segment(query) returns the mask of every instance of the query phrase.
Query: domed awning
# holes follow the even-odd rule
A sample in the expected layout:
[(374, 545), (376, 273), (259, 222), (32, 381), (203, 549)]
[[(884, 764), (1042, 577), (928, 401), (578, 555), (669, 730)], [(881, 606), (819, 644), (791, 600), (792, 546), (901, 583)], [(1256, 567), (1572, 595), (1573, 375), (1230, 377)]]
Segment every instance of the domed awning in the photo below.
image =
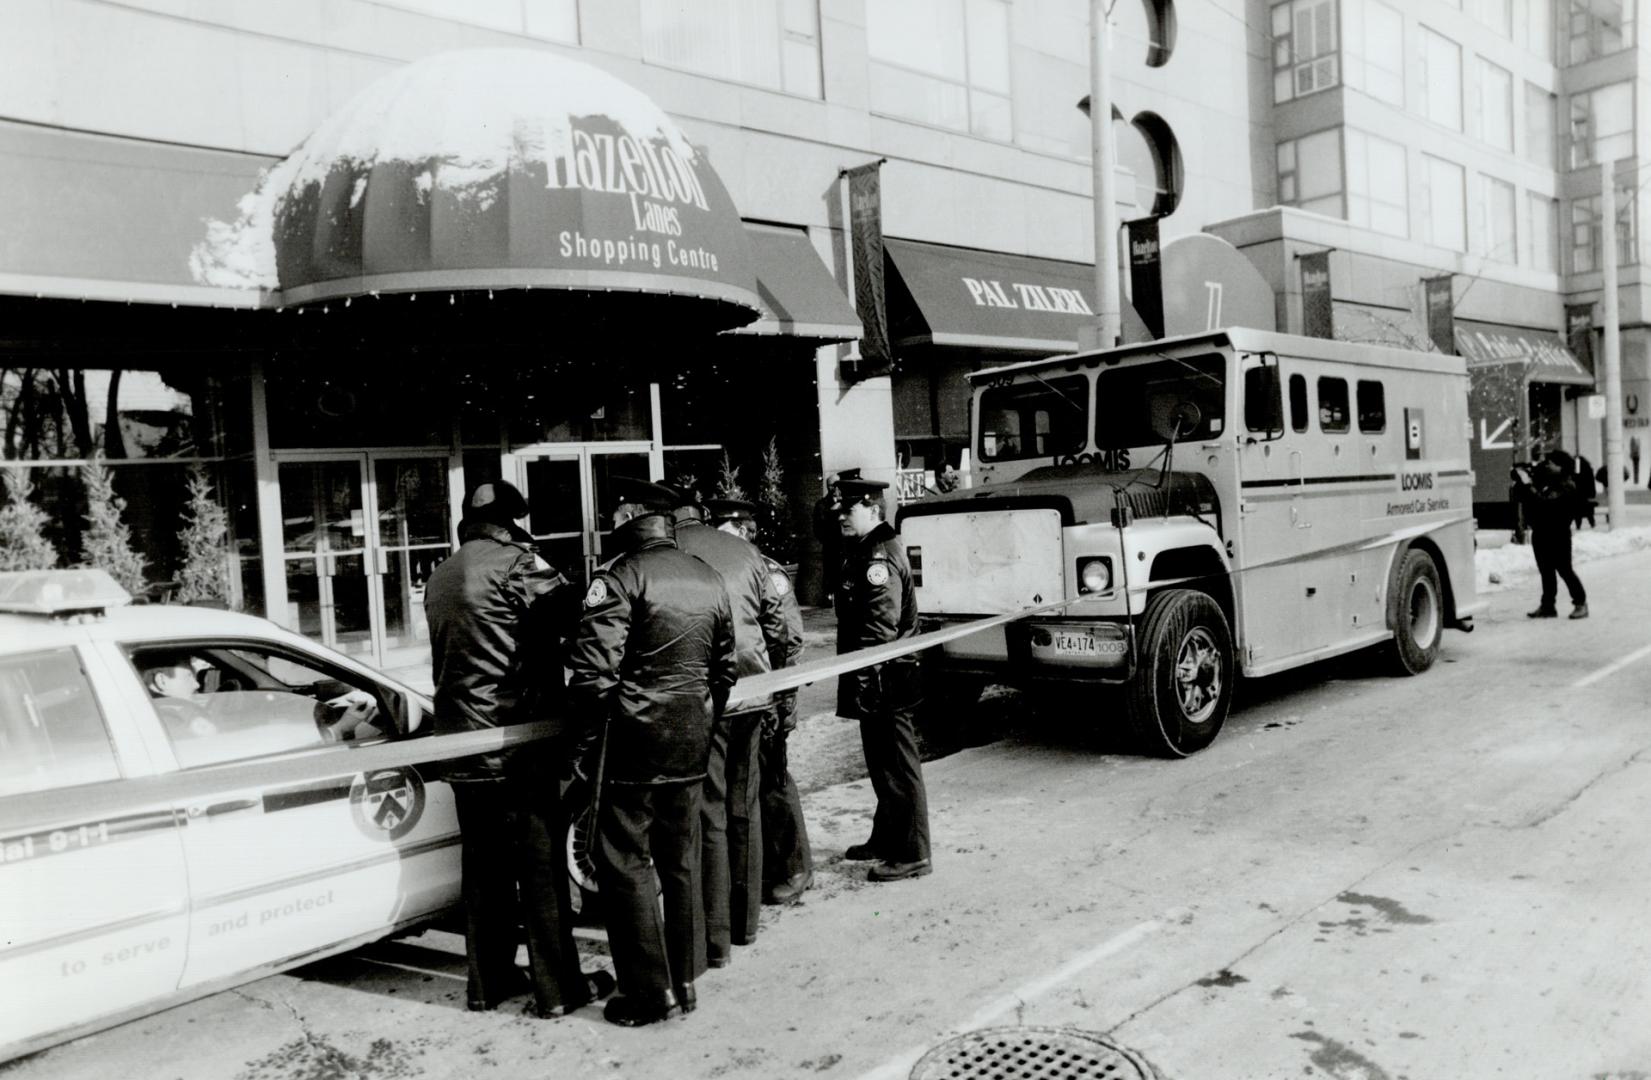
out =
[(705, 158), (647, 95), (588, 64), (529, 49), (474, 49), (438, 54), (407, 66), (370, 85), (271, 171), (231, 226), (215, 222), (191, 264), (202, 283), (262, 285), (279, 305), (381, 293), (522, 288), (633, 292), (699, 298), (727, 309), (714, 320), (725, 327), (748, 323), (760, 311), (749, 241), (730, 196)]

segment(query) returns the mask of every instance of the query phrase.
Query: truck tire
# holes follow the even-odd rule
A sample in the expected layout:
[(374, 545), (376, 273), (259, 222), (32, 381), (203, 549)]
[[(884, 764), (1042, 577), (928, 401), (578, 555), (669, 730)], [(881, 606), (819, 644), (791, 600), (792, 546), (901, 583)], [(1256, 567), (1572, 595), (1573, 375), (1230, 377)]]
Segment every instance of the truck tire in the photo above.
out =
[(1388, 623), (1395, 637), (1389, 648), (1390, 665), (1397, 675), (1416, 675), (1428, 670), (1434, 663), (1439, 652), (1444, 622), (1443, 595), (1437, 566), (1426, 552), (1411, 547), (1401, 558), (1388, 600)]
[(1139, 667), (1126, 692), (1126, 711), (1137, 739), (1145, 752), (1172, 758), (1185, 757), (1209, 745), (1220, 730), (1230, 706), (1234, 674), (1231, 632), (1225, 615), (1211, 596), (1195, 590), (1175, 589), (1156, 594), (1147, 605), (1139, 637)]

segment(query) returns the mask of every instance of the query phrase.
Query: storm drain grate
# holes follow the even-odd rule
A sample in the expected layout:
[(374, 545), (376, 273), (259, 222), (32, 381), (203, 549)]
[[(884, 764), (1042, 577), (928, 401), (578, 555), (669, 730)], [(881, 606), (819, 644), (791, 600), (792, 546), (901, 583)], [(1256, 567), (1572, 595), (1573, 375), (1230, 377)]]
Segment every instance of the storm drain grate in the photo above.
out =
[(1070, 1029), (1031, 1027), (1005, 1027), (975, 1031), (947, 1041), (930, 1050), (914, 1066), (909, 1080), (1152, 1080), (1153, 1072), (1135, 1055), (1092, 1034)]

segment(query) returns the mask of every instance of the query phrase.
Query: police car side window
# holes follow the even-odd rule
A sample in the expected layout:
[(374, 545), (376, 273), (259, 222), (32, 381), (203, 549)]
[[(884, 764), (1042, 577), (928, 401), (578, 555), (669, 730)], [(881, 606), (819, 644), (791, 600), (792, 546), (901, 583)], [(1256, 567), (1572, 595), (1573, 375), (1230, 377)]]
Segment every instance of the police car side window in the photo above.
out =
[(0, 658), (0, 797), (118, 779), (120, 774), (99, 705), (74, 649), (66, 647)]

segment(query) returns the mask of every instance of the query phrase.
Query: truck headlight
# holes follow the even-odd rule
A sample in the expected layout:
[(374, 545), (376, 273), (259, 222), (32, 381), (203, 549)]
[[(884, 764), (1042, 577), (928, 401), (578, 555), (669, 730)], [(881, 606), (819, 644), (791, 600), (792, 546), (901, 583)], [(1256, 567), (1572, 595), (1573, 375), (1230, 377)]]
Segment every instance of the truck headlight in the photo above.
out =
[(1081, 559), (1078, 564), (1078, 575), (1081, 593), (1103, 593), (1111, 589), (1112, 581), (1112, 569), (1110, 559), (1102, 557)]

